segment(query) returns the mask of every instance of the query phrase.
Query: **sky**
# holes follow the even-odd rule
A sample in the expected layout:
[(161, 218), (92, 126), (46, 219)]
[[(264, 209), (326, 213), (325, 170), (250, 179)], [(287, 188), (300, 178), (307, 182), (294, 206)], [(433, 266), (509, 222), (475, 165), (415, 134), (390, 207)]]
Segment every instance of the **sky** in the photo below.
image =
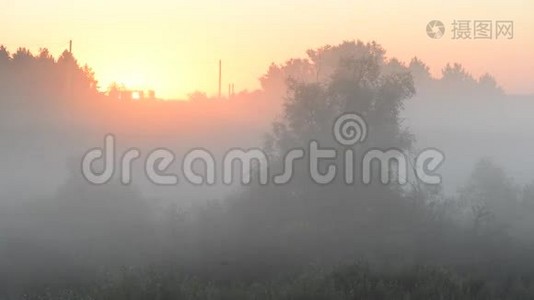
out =
[[(235, 91), (260, 88), (258, 78), (266, 72), (271, 63), (282, 63), (291, 58), (304, 57), (307, 49), (338, 44), (345, 40), (376, 41), (386, 49), (388, 57), (394, 57), (407, 62), (415, 55), (429, 65), (433, 75), (438, 76), (446, 63), (459, 62), (473, 75), (479, 76), (486, 72), (492, 73), (508, 93), (534, 93), (534, 0), (470, 1), (351, 1), (347, 0), (305, 1), (271, 0), (267, 1), (163, 0), (140, 1), (132, 0), (47, 0), (1, 0), (0, 21), (0, 42), (13, 52), (19, 47), (26, 47), (35, 52), (45, 47), (57, 56), (68, 47), (69, 40), (73, 39), (73, 53), (81, 64), (88, 64), (95, 72), (101, 88), (105, 89), (113, 82), (122, 83), (131, 88), (142, 89), (154, 89), (159, 97), (170, 99), (183, 99), (190, 93), (199, 90), (214, 96), (218, 88), (218, 60), (223, 60), (223, 92), (229, 83), (235, 84)], [(452, 39), (452, 23), (457, 20), (483, 20), (509, 20), (514, 22), (514, 39), (458, 40)], [(431, 39), (426, 34), (426, 24), (432, 20), (441, 20), (446, 26), (445, 36), (440, 39)]]

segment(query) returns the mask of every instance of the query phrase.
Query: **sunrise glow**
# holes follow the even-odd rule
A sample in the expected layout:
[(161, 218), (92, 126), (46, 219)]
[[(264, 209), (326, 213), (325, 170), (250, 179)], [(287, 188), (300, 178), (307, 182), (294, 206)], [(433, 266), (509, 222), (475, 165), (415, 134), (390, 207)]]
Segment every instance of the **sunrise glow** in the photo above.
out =
[[(89, 64), (95, 71), (102, 90), (114, 81), (140, 89), (153, 89), (163, 98), (182, 98), (194, 91), (201, 90), (213, 95), (217, 92), (217, 65), (220, 58), (223, 62), (223, 84), (235, 83), (237, 90), (259, 88), (257, 78), (264, 74), (271, 62), (282, 63), (290, 57), (305, 57), (305, 51), (328, 43), (335, 44), (341, 41), (359, 39), (365, 41), (376, 40), (388, 50), (387, 54), (406, 61), (416, 55), (430, 65), (432, 73), (438, 75), (445, 63), (456, 61), (461, 62), (476, 75), (490, 71), (509, 92), (525, 93), (534, 91), (534, 81), (519, 75), (534, 69), (534, 35), (530, 29), (534, 27), (534, 2), (522, 0), (504, 2), (488, 1), (451, 1), (444, 5), (437, 5), (431, 1), (414, 1), (408, 5), (393, 1), (376, 3), (365, 1), (329, 1), (319, 6), (303, 1), (271, 1), (262, 3), (254, 1), (216, 1), (208, 0), (188, 2), (166, 0), (146, 1), (74, 1), (56, 0), (52, 1), (7, 1), (0, 12), (3, 32), (2, 41), (9, 48), (25, 46), (35, 52), (42, 47), (47, 47), (56, 55), (67, 48), (69, 40), (73, 39), (73, 51), (80, 62)], [(429, 39), (425, 33), (425, 25), (432, 19), (441, 19), (448, 27), (454, 20), (468, 19), (515, 20), (515, 36), (513, 40), (472, 41), (460, 42), (446, 38), (439, 40)], [(509, 60), (520, 55), (522, 60)]]

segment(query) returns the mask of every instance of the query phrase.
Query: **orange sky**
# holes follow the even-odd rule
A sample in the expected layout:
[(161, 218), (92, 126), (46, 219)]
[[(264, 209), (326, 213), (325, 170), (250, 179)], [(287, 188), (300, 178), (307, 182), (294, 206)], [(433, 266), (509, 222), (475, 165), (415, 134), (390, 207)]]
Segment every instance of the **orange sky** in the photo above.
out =
[[(0, 42), (13, 51), (20, 46), (25, 46), (36, 52), (40, 47), (47, 47), (57, 56), (67, 47), (69, 38), (74, 40), (74, 53), (81, 63), (87, 63), (94, 69), (101, 86), (105, 88), (114, 80), (133, 87), (147, 89), (152, 87), (161, 98), (183, 98), (190, 92), (202, 90), (214, 95), (217, 89), (217, 66), (219, 57), (223, 60), (223, 88), (233, 81), (237, 90), (258, 88), (258, 79), (272, 62), (281, 63), (292, 57), (304, 57), (306, 49), (357, 39), (365, 41), (376, 40), (387, 50), (387, 55), (407, 61), (416, 55), (429, 65), (436, 76), (446, 62), (461, 62), (474, 76), (489, 71), (510, 93), (534, 93), (534, 0), (490, 1), (442, 1), (350, 1), (346, 0), (304, 1), (271, 0), (267, 1), (163, 0), (140, 1), (130, 0), (95, 0), (91, 1), (73, 0), (3, 0), (0, 16)], [(514, 20), (514, 40), (451, 40), (451, 22), (462, 19), (473, 20)], [(442, 20), (447, 27), (446, 36), (438, 40), (427, 38), (425, 30), (426, 24), (433, 19)]]

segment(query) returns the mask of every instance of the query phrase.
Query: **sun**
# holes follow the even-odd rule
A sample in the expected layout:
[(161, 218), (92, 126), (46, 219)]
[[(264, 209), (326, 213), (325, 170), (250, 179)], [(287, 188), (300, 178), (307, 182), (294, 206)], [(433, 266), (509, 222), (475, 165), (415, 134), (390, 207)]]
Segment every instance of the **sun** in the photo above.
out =
[(141, 97), (141, 92), (137, 91), (133, 91), (135, 92), (132, 92), (132, 99), (135, 100), (141, 100), (142, 96)]

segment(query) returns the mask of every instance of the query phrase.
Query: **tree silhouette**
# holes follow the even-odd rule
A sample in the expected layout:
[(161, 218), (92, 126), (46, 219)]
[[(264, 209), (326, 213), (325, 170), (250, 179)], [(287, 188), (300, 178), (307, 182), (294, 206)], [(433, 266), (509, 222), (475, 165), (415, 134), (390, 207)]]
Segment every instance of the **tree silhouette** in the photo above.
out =
[(518, 201), (518, 194), (510, 178), (505, 174), (504, 170), (496, 165), (489, 159), (485, 158), (480, 160), (476, 163), (470, 179), (466, 185), (461, 189), (460, 194), (461, 199), (469, 205), (473, 214), (473, 225), (476, 233), (493, 233), (497, 230), (502, 230), (514, 222), (517, 216)]
[[(256, 248), (269, 249), (267, 256), (290, 257), (290, 264), (317, 259), (341, 260), (358, 254), (373, 257), (397, 255), (378, 245), (394, 239), (398, 250), (408, 247), (403, 237), (420, 218), (408, 210), (408, 203), (398, 188), (372, 185), (367, 187), (358, 181), (348, 186), (339, 175), (331, 184), (323, 186), (313, 182), (309, 175), (308, 154), (294, 166), (294, 176), (290, 182), (282, 186), (250, 186), (240, 195), (230, 210), (231, 229), (247, 242), (241, 251), (251, 251)], [(414, 95), (413, 79), (405, 68), (388, 68), (383, 49), (375, 43), (347, 42), (337, 46), (328, 46), (308, 51), (314, 70), (319, 70), (319, 80), (307, 80), (301, 81), (291, 78), (287, 81), (288, 95), (285, 99), (282, 119), (274, 124), (272, 132), (266, 143), (272, 158), (270, 168), (272, 174), (281, 174), (285, 153), (294, 148), (307, 148), (312, 140), (319, 142), (321, 146), (341, 150), (347, 149), (336, 142), (332, 134), (332, 127), (336, 118), (346, 112), (356, 112), (364, 117), (372, 133), (364, 144), (356, 146), (356, 157), (361, 157), (363, 150), (373, 147), (398, 147), (402, 149), (410, 149), (412, 136), (402, 128), (399, 114), (402, 109), (402, 102)], [(339, 167), (343, 167), (339, 156), (336, 161)], [(360, 178), (360, 172), (356, 170), (355, 178)], [(324, 160), (319, 167), (325, 169)], [(386, 252), (371, 251), (378, 248)]]

